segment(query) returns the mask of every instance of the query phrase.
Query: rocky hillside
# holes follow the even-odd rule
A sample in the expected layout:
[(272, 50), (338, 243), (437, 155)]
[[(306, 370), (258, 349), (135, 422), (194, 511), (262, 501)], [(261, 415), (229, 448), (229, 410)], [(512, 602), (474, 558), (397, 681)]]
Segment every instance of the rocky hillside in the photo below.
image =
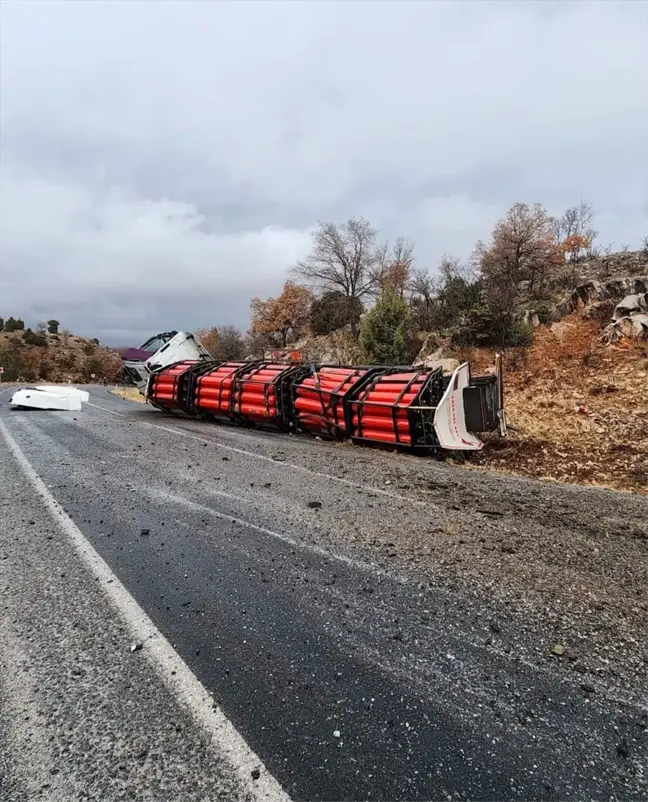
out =
[[(578, 265), (580, 283), (572, 290), (557, 294), (545, 325), (532, 309), (527, 317), (535, 329), (532, 346), (507, 350), (505, 357), (505, 403), (511, 430), (507, 440), (489, 436), (485, 449), (472, 462), (477, 465), (548, 479), (589, 484), (598, 484), (625, 490), (648, 492), (648, 254), (641, 252), (602, 257), (593, 262)], [(494, 360), (494, 350), (472, 349), (454, 352), (431, 337), (426, 344), (429, 353), (418, 355), (429, 365), (441, 358), (471, 361), (476, 370), (487, 370)]]
[(618, 252), (606, 254), (602, 253), (592, 258), (576, 263), (573, 270), (565, 271), (569, 274), (574, 273), (577, 278), (577, 283), (584, 283), (591, 280), (606, 280), (613, 277), (618, 277), (640, 275), (647, 275), (648, 267), (648, 251), (645, 249), (638, 251)]
[[(557, 287), (549, 307), (541, 316), (531, 307), (526, 318), (535, 330), (532, 346), (505, 350), (505, 403), (511, 428), (508, 439), (490, 436), (483, 451), (470, 461), (471, 465), (560, 481), (603, 485), (624, 490), (648, 493), (648, 253), (614, 254), (576, 265), (575, 289)], [(450, 337), (436, 331), (422, 335), (421, 349), (414, 363), (451, 370), (467, 358), (476, 372), (488, 371), (494, 362), (494, 348), (453, 349)], [(356, 362), (362, 359), (359, 349), (347, 330), (328, 336), (303, 338), (292, 347), (316, 362)]]
[(4, 368), (3, 381), (36, 382), (41, 380), (55, 382), (89, 382), (93, 373), (98, 380), (104, 377), (111, 382), (119, 381), (121, 374), (121, 358), (112, 350), (101, 346), (98, 341), (64, 332), (55, 334), (17, 330), (10, 332), (0, 331), (0, 365)]
[[(505, 406), (511, 429), (506, 440), (491, 435), (483, 452), (475, 457), (474, 464), (533, 477), (588, 484), (598, 484), (624, 490), (648, 492), (648, 343), (626, 338), (609, 345), (601, 337), (601, 324), (576, 311), (558, 323), (537, 327), (533, 345), (527, 349), (512, 349), (505, 354)], [(470, 359), (477, 369), (487, 369), (494, 354), (480, 348), (456, 355)]]

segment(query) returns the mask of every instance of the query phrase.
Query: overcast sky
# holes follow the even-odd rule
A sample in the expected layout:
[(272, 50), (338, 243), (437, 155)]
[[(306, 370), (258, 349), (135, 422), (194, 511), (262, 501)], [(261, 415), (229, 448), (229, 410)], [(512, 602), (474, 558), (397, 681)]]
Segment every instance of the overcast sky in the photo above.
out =
[(24, 0), (2, 4), (0, 36), (2, 151), (0, 209), (0, 315), (22, 315), (30, 325), (54, 316), (72, 330), (112, 344), (136, 344), (158, 330), (229, 323), (247, 328), (249, 298), (279, 293), (288, 267), (309, 250), (309, 232), (318, 220), (342, 221), (351, 215), (365, 215), (384, 235), (414, 238), (418, 265), (433, 267), (445, 251), (464, 257), (514, 201), (541, 202), (554, 214), (585, 197), (595, 205), (601, 242), (638, 248), (648, 229), (648, 5), (643, 0), (534, 2), (391, 2), (353, 1), (173, 2)]

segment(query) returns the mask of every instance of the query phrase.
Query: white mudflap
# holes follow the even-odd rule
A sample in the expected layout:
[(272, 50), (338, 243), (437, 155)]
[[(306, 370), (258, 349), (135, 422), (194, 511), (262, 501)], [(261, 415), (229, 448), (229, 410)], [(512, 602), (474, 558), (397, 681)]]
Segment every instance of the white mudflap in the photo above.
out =
[(441, 448), (451, 450), (480, 450), (484, 447), (482, 441), (466, 429), (463, 390), (469, 384), (470, 372), (468, 363), (462, 363), (454, 372), (435, 413), (434, 420), (434, 426)]

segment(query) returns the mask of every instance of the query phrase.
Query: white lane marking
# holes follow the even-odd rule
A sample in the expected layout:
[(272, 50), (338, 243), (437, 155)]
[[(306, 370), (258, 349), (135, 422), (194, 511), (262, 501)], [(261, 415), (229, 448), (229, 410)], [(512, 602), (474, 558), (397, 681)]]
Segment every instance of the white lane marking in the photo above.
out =
[(207, 494), (226, 498), (240, 502), (244, 504), (250, 504), (251, 502), (249, 499), (223, 491), (216, 490), (208, 488), (204, 488), (204, 492), (209, 493)]
[(206, 513), (218, 519), (226, 520), (239, 526), (246, 527), (270, 536), (297, 548), (312, 552), (329, 560), (335, 560), (357, 569), (374, 574), (380, 577), (387, 577), (403, 584), (407, 583), (406, 579), (385, 571), (374, 565), (340, 554), (329, 551), (312, 543), (301, 542), (288, 535), (280, 533), (242, 519), (216, 510), (210, 507), (174, 494), (163, 491), (148, 489), (144, 489), (145, 493), (151, 497), (163, 502), (168, 501), (197, 511)]
[[(243, 788), (253, 800), (268, 802), (291, 802), (288, 796), (219, 707), (215, 705), (213, 697), (204, 687), (101, 557), (58, 503), (31, 465), (10, 433), (5, 423), (0, 418), (0, 431), (8, 447), (25, 475), (64, 534), (69, 538), (82, 561), (98, 580), (105, 594), (126, 622), (134, 640), (145, 643), (144, 652), (158, 674), (173, 694), (191, 713), (194, 719), (209, 735), (218, 752), (230, 762)], [(253, 781), (251, 772), (257, 768), (261, 773), (259, 779)]]
[[(414, 505), (426, 507), (437, 507), (430, 502), (409, 498), (393, 492), (365, 485), (304, 467), (287, 461), (279, 461), (266, 456), (224, 444), (220, 441), (215, 443), (213, 439), (206, 438), (180, 431), (166, 426), (139, 420), (136, 423), (165, 431), (185, 438), (207, 443), (226, 450), (271, 463), (275, 466), (288, 468), (332, 481), (369, 493), (373, 493)], [(129, 417), (124, 414), (88, 402), (86, 405), (123, 418)]]

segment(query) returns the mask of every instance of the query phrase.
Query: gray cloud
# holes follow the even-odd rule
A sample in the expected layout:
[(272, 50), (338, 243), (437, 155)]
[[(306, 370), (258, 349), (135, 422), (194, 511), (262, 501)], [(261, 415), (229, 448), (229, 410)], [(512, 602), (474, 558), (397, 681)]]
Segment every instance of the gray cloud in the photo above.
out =
[(602, 241), (637, 246), (648, 230), (648, 7), (640, 2), (408, 2), (88, 3), (43, 3), (8, 4), (3, 11), (0, 75), (2, 138), (0, 213), (0, 307), (3, 315), (21, 314), (32, 322), (54, 315), (72, 329), (112, 342), (138, 342), (154, 329), (228, 323), (246, 327), (249, 297), (279, 292), (287, 267), (308, 249), (308, 232), (317, 221), (364, 214), (387, 236), (402, 234), (416, 239), (419, 264), (433, 266), (444, 251), (464, 256), (514, 200), (540, 201), (555, 213), (585, 197), (595, 204)]

